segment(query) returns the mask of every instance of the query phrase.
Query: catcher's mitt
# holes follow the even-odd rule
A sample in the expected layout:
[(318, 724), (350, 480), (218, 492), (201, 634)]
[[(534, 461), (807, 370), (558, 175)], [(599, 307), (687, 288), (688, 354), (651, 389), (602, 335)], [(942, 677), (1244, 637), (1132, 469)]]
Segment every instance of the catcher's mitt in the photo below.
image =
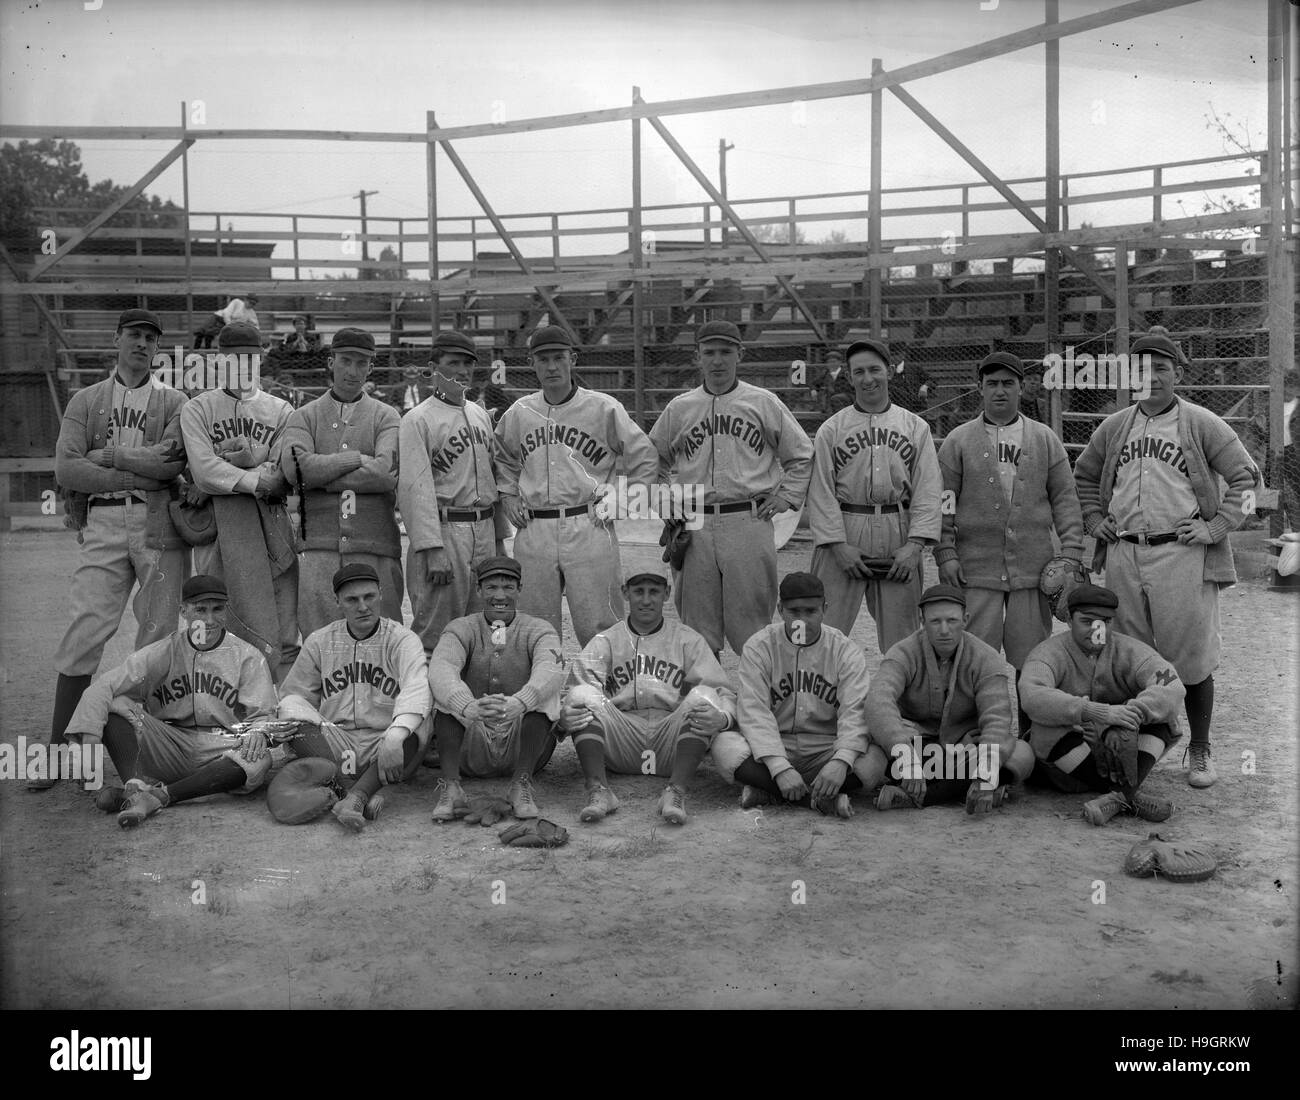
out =
[(661, 560), (670, 564), (674, 572), (682, 569), (686, 553), (691, 541), (692, 533), (685, 525), (685, 520), (669, 520), (664, 522), (664, 528), (660, 536), (659, 545), (665, 547)]
[(1047, 598), (1053, 614), (1059, 621), (1069, 622), (1067, 602), (1070, 592), (1079, 585), (1087, 582), (1087, 577), (1081, 562), (1065, 557), (1054, 557), (1047, 562), (1040, 573), (1039, 589)]
[(1204, 849), (1173, 844), (1164, 841), (1158, 833), (1151, 833), (1147, 840), (1135, 845), (1128, 854), (1125, 861), (1125, 870), (1130, 874), (1140, 877), (1161, 875), (1173, 882), (1198, 882), (1212, 877), (1218, 866), (1214, 856)]
[(1103, 731), (1092, 748), (1092, 756), (1097, 772), (1128, 794), (1135, 790), (1138, 783), (1138, 731), (1111, 725)]
[(550, 848), (558, 847), (567, 843), (569, 834), (566, 829), (546, 819), (539, 818), (523, 822), (519, 822), (499, 832), (499, 840), (508, 846), (535, 848), (545, 847)]
[(308, 757), (291, 760), (273, 779), (267, 790), (266, 801), (271, 814), (278, 822), (294, 825), (310, 822), (330, 809), (347, 794), (339, 780), (338, 767), (332, 760), (316, 757)]
[(473, 797), (466, 805), (457, 805), (455, 811), (457, 817), (464, 817), (466, 824), (476, 824), (486, 827), (490, 827), (502, 819), (512, 816), (513, 810), (510, 802), (496, 796), (484, 795)]

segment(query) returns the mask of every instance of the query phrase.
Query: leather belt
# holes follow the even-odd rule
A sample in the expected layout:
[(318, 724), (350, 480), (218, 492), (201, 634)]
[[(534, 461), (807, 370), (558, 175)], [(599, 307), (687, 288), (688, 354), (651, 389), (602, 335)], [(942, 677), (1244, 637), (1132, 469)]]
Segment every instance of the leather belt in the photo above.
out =
[(1127, 534), (1118, 536), (1124, 541), (1139, 545), (1156, 546), (1169, 543), (1176, 542), (1179, 537), (1177, 533), (1166, 533), (1153, 535), (1145, 534), (1131, 535)]
[(752, 511), (755, 503), (751, 501), (740, 501), (715, 504), (705, 504), (700, 507), (705, 514), (718, 515)]
[(589, 504), (564, 508), (550, 509), (529, 509), (529, 518), (543, 518), (548, 519), (565, 518), (589, 513)]
[(868, 505), (840, 503), (839, 508), (843, 512), (854, 514), (891, 514), (900, 512), (900, 505), (896, 503), (877, 505)]
[(126, 502), (126, 498), (113, 498), (91, 497), (88, 502), (88, 508), (108, 506), (124, 506)]
[(439, 508), (439, 515), (441, 520), (447, 522), (476, 522), (492, 518), (495, 512), (495, 505), (480, 509)]

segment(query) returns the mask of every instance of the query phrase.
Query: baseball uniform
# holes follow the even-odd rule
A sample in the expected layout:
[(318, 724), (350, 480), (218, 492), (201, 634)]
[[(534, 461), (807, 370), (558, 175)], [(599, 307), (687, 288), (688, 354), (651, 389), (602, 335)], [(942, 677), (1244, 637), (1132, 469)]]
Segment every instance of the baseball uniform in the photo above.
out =
[(831, 416), (816, 432), (811, 479), (808, 490), (808, 514), (815, 547), (810, 570), (824, 583), (827, 603), (826, 623), (848, 635), (855, 623), (864, 595), (875, 624), (881, 654), (918, 627), (917, 604), (923, 586), (920, 562), (907, 583), (888, 582), (879, 571), (869, 580), (851, 577), (838, 565), (828, 544), (845, 543), (873, 559), (891, 558), (906, 541), (932, 546), (940, 537), (942, 480), (930, 429), (922, 418), (892, 402), (882, 413), (866, 413), (855, 404)]
[[(304, 638), (342, 616), (330, 582), (340, 566), (355, 563), (369, 564), (379, 576), (383, 616), (400, 623), (402, 619), (402, 581), (399, 532), (394, 511), (397, 476), (399, 414), (391, 406), (363, 393), (353, 402), (340, 402), (330, 391), (290, 414), (281, 446), (281, 470), (287, 480), (299, 487), (302, 546), (298, 564), (297, 618)], [(361, 469), (364, 456), (380, 458), (387, 468), (380, 473)]]
[(592, 515), (592, 506), (621, 467), (629, 485), (655, 483), (658, 463), (654, 446), (631, 419), (622, 404), (610, 396), (574, 385), (565, 400), (552, 406), (541, 391), (519, 399), (504, 412), (495, 432), (499, 446), (498, 487), (501, 496), (519, 497), (531, 518), (516, 534), (513, 552), (523, 571), (519, 610), (549, 620), (558, 637), (562, 632), (561, 594), (567, 598), (579, 644), (585, 646), (596, 633), (623, 618), (619, 549), (615, 526)]
[(660, 477), (703, 493), (702, 526), (693, 531), (680, 574), (676, 578), (674, 601), (682, 621), (704, 636), (713, 652), (720, 652), (725, 639), (738, 654), (749, 638), (770, 623), (777, 603), (777, 560), (771, 520), (757, 518), (755, 497), (775, 493), (796, 511), (802, 507), (809, 480), (812, 450), (808, 437), (788, 408), (771, 391), (737, 380), (729, 390), (716, 395), (702, 385), (670, 400), (649, 434), (658, 455)]

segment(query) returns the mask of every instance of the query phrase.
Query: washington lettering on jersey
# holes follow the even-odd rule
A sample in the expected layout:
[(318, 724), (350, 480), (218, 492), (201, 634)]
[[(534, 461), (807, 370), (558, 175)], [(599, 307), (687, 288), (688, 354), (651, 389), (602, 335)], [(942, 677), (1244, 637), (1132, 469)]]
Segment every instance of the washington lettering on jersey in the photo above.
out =
[(188, 672), (159, 685), (152, 693), (152, 697), (160, 707), (172, 704), (186, 697), (198, 694), (207, 695), (224, 703), (233, 709), (238, 702), (239, 693), (237, 687), (215, 673), (196, 671), (193, 676)]
[(569, 448), (595, 467), (607, 460), (608, 452), (598, 441), (580, 428), (549, 421), (543, 426), (525, 433), (520, 440), (520, 456), (525, 458), (533, 452), (549, 443), (558, 444)]
[(110, 423), (112, 427), (127, 430), (143, 430), (147, 417), (147, 408), (131, 408), (124, 406), (120, 406), (113, 409), (110, 416)]
[(400, 690), (398, 681), (381, 666), (359, 661), (355, 661), (336, 668), (322, 677), (322, 697), (328, 698), (345, 690), (353, 683), (367, 684), (377, 688), (386, 696), (396, 698)]
[(1000, 441), (998, 445), (998, 453), (997, 458), (1000, 463), (1007, 463), (1017, 468), (1023, 452), (1022, 449), (1007, 441)]
[(208, 429), (209, 438), (214, 445), (224, 441), (243, 438), (252, 443), (268, 443), (276, 430), (276, 425), (264, 423), (248, 416), (240, 416), (214, 421)]
[(878, 427), (868, 427), (846, 438), (833, 449), (833, 470), (837, 475), (847, 463), (871, 446), (885, 446), (895, 451), (910, 468), (916, 456), (916, 447), (908, 437), (895, 429), (886, 429)]
[(1185, 476), (1190, 476), (1184, 453), (1181, 447), (1175, 442), (1154, 436), (1146, 436), (1126, 443), (1120, 450), (1116, 467), (1117, 471), (1130, 462), (1142, 458), (1154, 458), (1170, 466)]
[(775, 684), (770, 686), (770, 699), (773, 707), (796, 692), (815, 695), (831, 706), (839, 705), (836, 685), (829, 682), (819, 673), (813, 670), (799, 670), (795, 673), (787, 673)]
[(430, 456), (430, 464), (433, 470), (438, 473), (447, 474), (460, 456), (468, 452), (476, 445), (490, 449), (491, 433), (478, 426), (463, 425), (449, 437), (444, 445), (435, 453)]
[(739, 415), (718, 413), (701, 420), (686, 433), (681, 449), (682, 456), (688, 460), (710, 436), (721, 435), (735, 438), (748, 445), (758, 457), (765, 453), (766, 445), (761, 427), (753, 422)]
[(665, 683), (674, 688), (680, 689), (684, 682), (684, 670), (676, 664), (662, 657), (649, 654), (638, 654), (634, 660), (612, 667), (605, 679), (605, 691), (611, 696), (617, 694), (619, 689), (633, 683), (638, 676), (648, 676)]

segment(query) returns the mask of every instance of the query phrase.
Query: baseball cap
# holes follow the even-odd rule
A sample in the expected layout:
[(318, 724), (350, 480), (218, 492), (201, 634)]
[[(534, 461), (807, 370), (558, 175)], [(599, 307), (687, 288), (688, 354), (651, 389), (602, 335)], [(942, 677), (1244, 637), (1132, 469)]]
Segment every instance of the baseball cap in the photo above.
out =
[(1078, 610), (1109, 619), (1114, 617), (1118, 604), (1118, 597), (1113, 591), (1105, 587), (1089, 584), (1082, 584), (1074, 588), (1067, 598), (1067, 607), (1070, 613)]
[(736, 325), (727, 321), (710, 321), (699, 327), (695, 336), (695, 341), (697, 345), (708, 340), (721, 340), (733, 343), (739, 346), (744, 346), (740, 331)]
[(977, 370), (977, 377), (982, 378), (986, 374), (998, 369), (1008, 369), (1023, 381), (1025, 373), (1024, 365), (1020, 358), (1009, 352), (1003, 351), (995, 351), (982, 358)]
[(779, 590), (779, 597), (781, 601), (803, 598), (824, 598), (825, 592), (823, 582), (815, 575), (803, 572), (789, 573), (780, 583)]
[(1166, 335), (1149, 333), (1137, 338), (1130, 346), (1130, 356), (1144, 353), (1163, 356), (1171, 359), (1179, 365), (1186, 365), (1186, 361), (1181, 350), (1173, 340)]
[(335, 594), (346, 584), (356, 581), (369, 581), (379, 584), (379, 577), (372, 565), (357, 562), (344, 565), (334, 573), (332, 580), (332, 587)]
[(522, 569), (520, 563), (511, 557), (501, 556), (496, 556), (485, 559), (476, 567), (476, 579), (481, 582), (494, 575), (503, 575), (512, 577), (517, 580), (521, 579)]
[(331, 352), (347, 349), (353, 350), (372, 355), (376, 354), (376, 343), (373, 335), (367, 331), (354, 327), (344, 327), (337, 331), (332, 338), (330, 348)]
[(153, 327), (161, 335), (163, 331), (160, 321), (155, 313), (146, 309), (129, 309), (120, 314), (117, 324), (117, 332), (129, 325), (145, 325)]
[(540, 328), (531, 335), (528, 342), (528, 350), (532, 352), (558, 347), (571, 349), (575, 346), (572, 339), (564, 329), (558, 326), (551, 325)]
[(440, 332), (433, 341), (433, 356), (435, 360), (440, 352), (459, 352), (470, 356), (477, 361), (478, 357), (477, 349), (472, 339), (464, 333), (453, 331)]
[(927, 588), (918, 601), (917, 606), (920, 607), (932, 602), (948, 601), (956, 603), (964, 608), (966, 604), (966, 598), (961, 588), (956, 586), (945, 584), (937, 584)]
[(204, 598), (213, 598), (228, 599), (228, 590), (222, 578), (210, 575), (198, 575), (189, 578), (184, 582), (182, 590), (182, 602), (190, 602)]
[(668, 582), (667, 577), (662, 574), (651, 571), (643, 571), (629, 576), (625, 582), (628, 588), (638, 583), (656, 583), (667, 586)]
[(234, 322), (223, 327), (218, 334), (217, 345), (219, 349), (251, 347), (261, 349), (262, 345), (262, 337), (259, 329), (248, 322)]
[(883, 341), (867, 338), (863, 338), (853, 341), (844, 352), (845, 361), (849, 360), (856, 353), (862, 351), (872, 351), (882, 359), (886, 365), (892, 362), (889, 345)]

